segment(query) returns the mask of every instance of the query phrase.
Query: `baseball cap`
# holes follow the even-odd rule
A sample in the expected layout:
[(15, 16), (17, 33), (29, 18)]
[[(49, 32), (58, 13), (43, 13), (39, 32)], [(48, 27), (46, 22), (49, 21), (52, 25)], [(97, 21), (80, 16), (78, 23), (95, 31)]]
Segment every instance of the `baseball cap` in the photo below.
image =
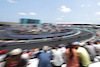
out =
[(76, 46), (78, 46), (79, 45), (80, 47), (80, 42), (75, 42), (71, 45)]
[(18, 55), (22, 53), (22, 49), (18, 48), (16, 49), (14, 49), (8, 53), (11, 55)]
[(74, 41), (73, 46), (84, 46), (85, 42), (75, 42)]

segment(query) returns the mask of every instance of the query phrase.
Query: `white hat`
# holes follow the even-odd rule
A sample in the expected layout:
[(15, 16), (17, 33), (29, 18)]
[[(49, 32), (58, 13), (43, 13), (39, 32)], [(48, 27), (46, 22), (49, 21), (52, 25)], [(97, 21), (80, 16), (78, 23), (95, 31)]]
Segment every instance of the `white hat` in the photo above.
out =
[(14, 49), (8, 53), (11, 55), (17, 55), (22, 53), (22, 49), (18, 48), (16, 49)]

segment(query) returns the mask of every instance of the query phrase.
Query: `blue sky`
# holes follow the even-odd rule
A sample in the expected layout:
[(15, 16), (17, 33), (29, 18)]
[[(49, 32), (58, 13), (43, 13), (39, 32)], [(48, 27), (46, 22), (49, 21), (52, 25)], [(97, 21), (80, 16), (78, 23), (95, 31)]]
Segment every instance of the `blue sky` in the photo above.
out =
[(0, 21), (16, 22), (20, 22), (20, 19), (23, 18), (38, 19), (42, 20), (41, 21), (41, 23), (57, 23), (61, 22), (66, 23), (72, 23), (76, 22), (81, 23), (89, 23), (100, 24), (100, 0), (0, 0)]

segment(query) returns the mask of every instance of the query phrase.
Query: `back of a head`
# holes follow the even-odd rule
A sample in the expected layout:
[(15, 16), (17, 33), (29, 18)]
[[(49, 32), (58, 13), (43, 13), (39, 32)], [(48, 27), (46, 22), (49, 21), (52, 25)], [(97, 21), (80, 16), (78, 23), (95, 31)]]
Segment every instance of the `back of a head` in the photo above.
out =
[(43, 50), (46, 51), (50, 50), (49, 49), (49, 46), (43, 46)]
[(90, 42), (87, 42), (87, 45), (90, 45)]
[(68, 44), (67, 42), (68, 46), (73, 46), (72, 43), (73, 42), (68, 42)]
[(70, 54), (70, 59), (72, 59), (74, 55), (72, 50), (73, 48), (72, 42), (68, 42), (67, 45), (68, 43), (68, 48), (70, 49), (70, 53), (69, 56)]

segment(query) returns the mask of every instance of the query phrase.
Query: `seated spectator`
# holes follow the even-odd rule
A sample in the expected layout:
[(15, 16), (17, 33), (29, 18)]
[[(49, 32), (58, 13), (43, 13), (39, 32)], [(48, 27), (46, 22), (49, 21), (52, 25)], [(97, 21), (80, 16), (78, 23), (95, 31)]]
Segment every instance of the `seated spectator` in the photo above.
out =
[(96, 56), (96, 48), (88, 42), (86, 43), (88, 44), (83, 47), (88, 51), (91, 61), (94, 61), (94, 59)]
[(73, 46), (71, 42), (68, 42), (68, 47), (70, 48), (66, 49), (65, 56), (66, 54), (67, 64), (66, 62), (67, 66), (68, 67), (80, 67), (79, 60), (79, 58), (77, 54), (76, 50)]
[(64, 44), (60, 44), (59, 46), (62, 52), (65, 53), (66, 49), (65, 45)]
[(48, 46), (44, 46), (43, 49), (45, 51), (38, 55), (40, 56), (38, 56), (39, 62), (38, 67), (51, 67), (51, 62), (50, 64), (51, 57), (51, 53), (49, 52), (47, 52), (49, 48)]
[(61, 67), (61, 66), (64, 62), (63, 57), (63, 53), (59, 47), (59, 45), (55, 45), (55, 49), (52, 50), (52, 55), (53, 59), (52, 57), (53, 62), (52, 60), (53, 67)]
[(14, 49), (10, 52), (9, 53), (7, 57), (5, 59), (6, 62), (4, 67), (22, 67), (26, 66), (27, 63), (26, 62), (24, 59), (21, 59), (22, 49), (18, 48), (16, 49)]
[(100, 40), (97, 40), (95, 44), (93, 45), (96, 49), (96, 52), (99, 57), (100, 55)]
[(7, 50), (0, 50), (0, 62), (3, 61), (7, 54)]
[[(87, 51), (84, 47), (81, 47), (81, 44), (79, 42), (75, 42), (72, 44), (76, 47), (78, 56), (80, 59), (80, 66), (83, 67), (88, 67), (91, 62), (90, 59), (90, 57)], [(83, 45), (83, 44), (82, 43), (82, 45)]]

